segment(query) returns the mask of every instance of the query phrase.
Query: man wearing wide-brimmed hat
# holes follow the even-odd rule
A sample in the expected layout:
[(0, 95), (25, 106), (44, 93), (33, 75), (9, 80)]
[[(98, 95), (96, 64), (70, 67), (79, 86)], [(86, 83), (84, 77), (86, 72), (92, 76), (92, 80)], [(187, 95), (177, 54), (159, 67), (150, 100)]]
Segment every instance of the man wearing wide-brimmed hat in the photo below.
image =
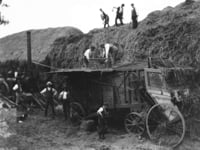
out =
[(48, 113), (48, 108), (50, 104), (52, 110), (53, 118), (55, 117), (54, 102), (53, 98), (57, 95), (57, 91), (52, 87), (53, 85), (51, 81), (48, 81), (46, 84), (46, 88), (45, 88), (40, 92), (44, 97), (45, 95), (46, 100), (45, 115), (46, 117)]

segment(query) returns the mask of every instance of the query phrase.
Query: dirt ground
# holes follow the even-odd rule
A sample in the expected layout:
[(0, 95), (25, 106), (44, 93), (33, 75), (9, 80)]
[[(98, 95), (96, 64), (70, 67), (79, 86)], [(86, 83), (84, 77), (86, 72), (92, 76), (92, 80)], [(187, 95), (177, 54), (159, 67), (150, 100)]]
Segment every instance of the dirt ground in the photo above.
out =
[[(11, 133), (7, 136), (3, 136), (5, 137), (0, 136), (0, 150), (55, 150), (53, 149), (60, 150), (171, 150), (168, 148), (157, 146), (151, 143), (148, 139), (144, 139), (140, 140), (135, 136), (131, 134), (127, 134), (123, 129), (117, 129), (109, 128), (108, 132), (105, 140), (99, 140), (98, 136), (96, 131), (92, 132), (88, 132), (84, 131), (77, 126), (75, 127), (71, 125), (68, 121), (65, 121), (62, 115), (58, 115), (54, 120), (50, 117), (45, 118), (43, 112), (36, 110), (29, 115), (27, 120), (22, 123), (12, 123), (7, 131)], [(196, 150), (200, 150), (200, 145), (198, 141), (193, 141), (185, 140), (182, 145), (177, 150), (190, 150), (188, 149)]]

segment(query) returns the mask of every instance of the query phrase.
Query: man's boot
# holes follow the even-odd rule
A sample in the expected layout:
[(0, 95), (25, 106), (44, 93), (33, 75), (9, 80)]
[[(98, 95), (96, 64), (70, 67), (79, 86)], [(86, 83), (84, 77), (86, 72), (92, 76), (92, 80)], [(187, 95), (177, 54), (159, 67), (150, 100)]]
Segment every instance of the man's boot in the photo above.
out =
[(102, 135), (102, 139), (105, 139), (105, 135), (103, 133)]
[(99, 139), (101, 139), (101, 134), (99, 134)]
[(47, 117), (47, 111), (45, 109), (45, 113), (44, 116)]

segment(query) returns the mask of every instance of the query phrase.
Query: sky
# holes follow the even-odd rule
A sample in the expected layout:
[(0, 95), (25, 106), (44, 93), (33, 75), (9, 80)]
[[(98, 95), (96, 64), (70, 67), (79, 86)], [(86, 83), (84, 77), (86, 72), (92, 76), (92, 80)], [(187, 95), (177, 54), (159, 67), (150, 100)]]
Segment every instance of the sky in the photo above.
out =
[(121, 5), (121, 4), (125, 4), (124, 11), (124, 23), (130, 23), (131, 19), (131, 8), (130, 4), (134, 3), (138, 16), (139, 21), (143, 20), (150, 12), (157, 10), (161, 10), (167, 6), (171, 6), (173, 7), (185, 1), (183, 0), (53, 0), (3, 0), (3, 3), (6, 3), (11, 6), (7, 8), (0, 6), (0, 10), (3, 16), (11, 22), (7, 25), (0, 25), (0, 38), (11, 34), (27, 30), (34, 29), (42, 29), (54, 27), (59, 27), (70, 26), (75, 27), (86, 33), (95, 28), (102, 28), (103, 24), (100, 17), (100, 13), (99, 9), (101, 8), (109, 15), (110, 19), (110, 25), (114, 25), (114, 21), (116, 12), (113, 8)]

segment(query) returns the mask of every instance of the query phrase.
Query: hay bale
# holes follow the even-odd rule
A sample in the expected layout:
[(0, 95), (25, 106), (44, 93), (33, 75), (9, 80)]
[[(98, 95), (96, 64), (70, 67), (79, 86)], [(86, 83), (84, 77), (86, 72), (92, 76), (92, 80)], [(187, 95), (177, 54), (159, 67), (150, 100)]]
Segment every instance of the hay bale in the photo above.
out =
[(62, 114), (63, 112), (63, 105), (60, 104), (56, 106), (55, 109), (56, 113), (58, 114)]
[(80, 129), (86, 131), (90, 131), (91, 132), (96, 130), (96, 128), (95, 121), (93, 120), (86, 120), (82, 121), (82, 122), (80, 126)]

